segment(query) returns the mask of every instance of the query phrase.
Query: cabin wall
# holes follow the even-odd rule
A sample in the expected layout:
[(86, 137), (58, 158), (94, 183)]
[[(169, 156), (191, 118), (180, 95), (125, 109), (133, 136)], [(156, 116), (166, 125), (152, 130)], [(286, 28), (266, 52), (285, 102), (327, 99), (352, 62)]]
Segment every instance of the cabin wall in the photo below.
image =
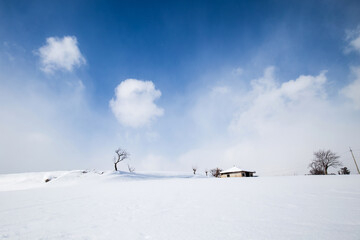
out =
[[(249, 173), (244, 172), (240, 172), (238, 173), (233, 173), (223, 174), (220, 176), (221, 178), (234, 177), (253, 177), (253, 173), (249, 172)], [(247, 175), (249, 176), (246, 176)]]
[(227, 178), (229, 174), (229, 177), (246, 177), (241, 175), (243, 174), (241, 173), (231, 173), (227, 174), (223, 174), (222, 173), (221, 178)]

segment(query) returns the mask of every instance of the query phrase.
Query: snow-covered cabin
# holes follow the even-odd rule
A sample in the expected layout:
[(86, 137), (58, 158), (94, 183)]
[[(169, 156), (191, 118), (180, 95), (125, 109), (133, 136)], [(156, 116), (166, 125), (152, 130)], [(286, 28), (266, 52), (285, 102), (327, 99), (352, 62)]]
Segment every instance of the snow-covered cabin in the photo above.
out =
[(231, 168), (224, 171), (220, 172), (220, 176), (221, 178), (234, 177), (253, 177), (253, 174), (257, 172), (253, 171), (248, 171), (240, 169), (234, 166), (234, 167)]

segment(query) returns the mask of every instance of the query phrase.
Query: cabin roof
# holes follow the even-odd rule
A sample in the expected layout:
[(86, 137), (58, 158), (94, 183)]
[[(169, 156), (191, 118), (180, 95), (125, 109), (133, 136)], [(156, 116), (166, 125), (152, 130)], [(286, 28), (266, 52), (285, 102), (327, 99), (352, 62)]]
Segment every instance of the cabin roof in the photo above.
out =
[(234, 167), (231, 168), (221, 172), (219, 173), (224, 174), (229, 173), (244, 172), (249, 172), (256, 173), (253, 171), (249, 171), (243, 170), (234, 166)]

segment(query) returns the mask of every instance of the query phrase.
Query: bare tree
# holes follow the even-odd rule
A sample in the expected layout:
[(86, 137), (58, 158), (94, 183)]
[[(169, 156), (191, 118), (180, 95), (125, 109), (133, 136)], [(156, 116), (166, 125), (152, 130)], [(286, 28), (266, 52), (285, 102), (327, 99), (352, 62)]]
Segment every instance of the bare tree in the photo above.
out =
[(310, 173), (310, 174), (319, 175), (327, 175), (328, 173), (328, 168), (330, 167), (334, 167), (342, 166), (342, 163), (337, 159), (340, 157), (330, 150), (320, 150), (316, 152), (314, 152), (314, 158), (312, 162), (310, 163), (309, 168), (311, 168)]
[(350, 169), (349, 171), (347, 167), (344, 167), (342, 168), (338, 171), (339, 176), (340, 175), (349, 175), (350, 173)]
[(129, 153), (124, 150), (120, 148), (119, 148), (114, 152), (118, 155), (116, 157), (115, 155), (113, 159), (115, 171), (118, 171), (117, 164), (122, 161), (128, 158), (129, 157)]
[(208, 170), (206, 168), (205, 171), (206, 176), (208, 176)]
[(128, 166), (128, 169), (130, 173), (134, 172), (135, 170), (135, 168), (130, 166), (130, 164), (126, 165)]
[(220, 177), (220, 172), (223, 170), (221, 169), (217, 167), (218, 168), (212, 169), (210, 171), (212, 175), (212, 176), (216, 177)]
[(194, 166), (192, 168), (194, 175), (196, 174), (197, 168), (198, 167)]

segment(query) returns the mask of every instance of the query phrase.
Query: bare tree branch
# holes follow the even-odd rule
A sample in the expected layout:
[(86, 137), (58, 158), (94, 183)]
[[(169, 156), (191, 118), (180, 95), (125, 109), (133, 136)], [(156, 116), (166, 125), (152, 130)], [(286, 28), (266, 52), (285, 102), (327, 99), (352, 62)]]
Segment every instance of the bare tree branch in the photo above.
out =
[(130, 173), (134, 172), (135, 170), (135, 168), (131, 167), (129, 163), (127, 166), (128, 166), (128, 169)]
[(118, 148), (115, 152), (117, 156), (114, 156), (113, 160), (114, 164), (115, 171), (118, 171), (117, 164), (122, 161), (128, 158), (130, 154), (124, 150), (120, 148)]

